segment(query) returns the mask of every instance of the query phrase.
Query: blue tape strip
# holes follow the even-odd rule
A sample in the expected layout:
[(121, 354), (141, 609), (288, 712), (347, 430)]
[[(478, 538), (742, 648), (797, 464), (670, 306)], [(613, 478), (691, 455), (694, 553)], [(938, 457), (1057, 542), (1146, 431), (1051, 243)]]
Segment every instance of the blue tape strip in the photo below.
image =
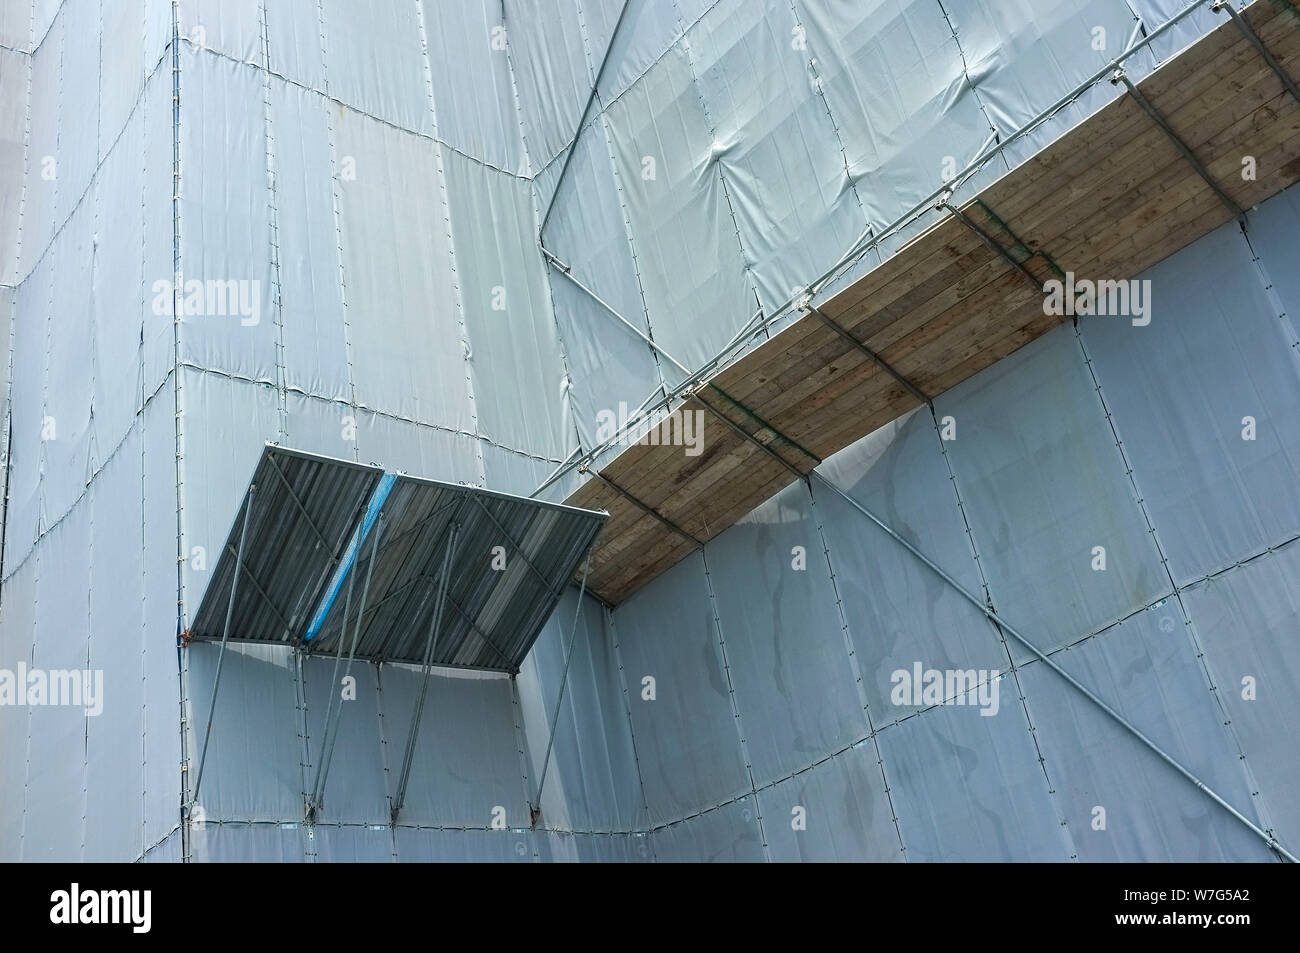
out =
[(396, 474), (385, 473), (371, 496), (362, 524), (354, 534), (352, 539), (324, 597), (313, 617), (303, 642), (310, 642), (320, 631), (351, 569), (355, 563), (361, 546), (377, 519), (378, 515), (396, 480)]

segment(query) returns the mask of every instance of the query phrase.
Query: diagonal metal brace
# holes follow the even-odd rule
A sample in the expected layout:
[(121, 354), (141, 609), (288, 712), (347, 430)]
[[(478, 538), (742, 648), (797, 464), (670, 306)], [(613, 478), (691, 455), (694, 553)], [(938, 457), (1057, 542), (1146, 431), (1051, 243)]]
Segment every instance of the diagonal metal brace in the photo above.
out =
[(879, 366), (924, 404), (933, 408), (933, 401), (918, 387), (891, 366), (879, 355), (869, 348), (854, 335), (819, 309), (809, 303), (808, 310), (845, 340)]
[(1297, 102), (1300, 102), (1300, 89), (1267, 47), (1249, 22), (1226, 0), (1216, 0), (1211, 7), (1212, 12), (1226, 11), (1246, 38), (1255, 48), (1264, 61), (1280, 80), (1285, 88)]
[(699, 548), (703, 548), (704, 543), (617, 484), (603, 475), (596, 469), (583, 465), (578, 467), (579, 472), (588, 473), (598, 479), (645, 513), (655, 519), (676, 534), (689, 541)]
[(1246, 213), (1227, 192), (1216, 182), (1207, 169), (1159, 111), (1128, 77), (1124, 69), (1120, 68), (1116, 70), (1111, 79), (1112, 84), (1123, 84), (1132, 98), (1162, 131), (1188, 163), (1236, 218), (1242, 218)]
[(996, 254), (1006, 261), (1028, 281), (1038, 295), (1045, 294), (1043, 284), (1017, 260), (999, 243), (967, 215), (945, 198), (937, 207), (948, 211), (979, 238), (981, 242)]

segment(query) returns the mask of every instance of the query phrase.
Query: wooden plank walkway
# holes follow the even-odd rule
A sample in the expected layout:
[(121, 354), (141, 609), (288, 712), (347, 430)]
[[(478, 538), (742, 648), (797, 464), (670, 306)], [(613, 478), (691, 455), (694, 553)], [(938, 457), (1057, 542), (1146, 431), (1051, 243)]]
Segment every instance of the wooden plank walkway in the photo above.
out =
[[(916, 393), (872, 359), (871, 352), (930, 400), (1049, 330), (1064, 319), (1044, 313), (1042, 284), (1068, 270), (1079, 279), (1129, 279), (1235, 217), (1234, 213), (1132, 94), (1124, 94), (989, 187), (959, 210), (970, 225), (950, 213), (870, 272), (784, 329), (697, 388), (679, 409), (705, 412), (703, 453), (689, 457), (681, 446), (633, 445), (622, 450), (564, 502), (611, 513), (593, 552), (587, 587), (611, 605), (617, 604), (832, 454), (923, 403)], [(1247, 210), (1300, 179), (1300, 105), (1234, 22), (1224, 15), (1224, 23), (1137, 84), (1140, 95), (1158, 111), (1233, 204)], [(1290, 77), (1300, 76), (1300, 13), (1274, 0), (1257, 0), (1243, 15)], [(971, 223), (1013, 257), (1029, 277), (972, 230)], [(1257, 178), (1242, 179), (1245, 156), (1255, 157)]]

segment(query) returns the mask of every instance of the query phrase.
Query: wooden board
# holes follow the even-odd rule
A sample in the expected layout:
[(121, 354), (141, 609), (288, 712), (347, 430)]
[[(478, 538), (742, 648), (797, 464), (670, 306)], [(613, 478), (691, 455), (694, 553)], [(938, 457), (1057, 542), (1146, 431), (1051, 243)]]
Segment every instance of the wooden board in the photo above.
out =
[[(960, 210), (1029, 272), (1030, 280), (956, 217), (946, 214), (889, 258), (818, 306), (820, 310), (932, 400), (1063, 321), (1044, 312), (1042, 283), (1070, 270), (1080, 279), (1130, 279), (1234, 217), (1227, 207), (1147, 113), (1118, 85), (1115, 100), (985, 189)], [(804, 315), (718, 372), (678, 408), (703, 414), (703, 452), (690, 457), (681, 446), (632, 445), (622, 449), (565, 502), (608, 510), (611, 514), (594, 549), (586, 587), (614, 606), (836, 452), (923, 403), (867, 353), (810, 312)], [(1236, 205), (1248, 209), (1300, 179), (1300, 105), (1227, 16), (1217, 28), (1137, 84)], [(1267, 0), (1257, 0), (1243, 14), (1290, 76), (1300, 76), (1300, 17)], [(1242, 180), (1242, 158), (1256, 158), (1257, 179)]]

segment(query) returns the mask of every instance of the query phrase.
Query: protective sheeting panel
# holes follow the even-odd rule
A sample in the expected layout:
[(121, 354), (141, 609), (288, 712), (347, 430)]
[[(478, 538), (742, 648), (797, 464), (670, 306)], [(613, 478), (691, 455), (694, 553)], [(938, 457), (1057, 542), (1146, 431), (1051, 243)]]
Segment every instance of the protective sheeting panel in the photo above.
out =
[[(707, 547), (710, 577), (726, 644), (728, 668), (744, 730), (755, 783), (761, 785), (802, 769), (826, 752), (840, 749), (867, 735), (868, 728), (825, 555), (811, 511), (807, 486), (798, 482), (764, 504)], [(819, 704), (809, 707), (806, 699), (816, 696)]]
[(0, 282), (15, 284), (18, 280), (18, 240), (25, 162), (26, 119), (30, 57), (0, 46), (0, 180), (8, 184), (0, 195)]
[[(400, 819), (403, 824), (489, 828), (499, 816), (508, 828), (527, 827), (529, 815), (521, 771), (509, 679), (504, 676), (438, 673), (431, 676), (422, 723)], [(418, 669), (397, 665), (383, 666), (380, 677), (389, 798), (395, 797), (422, 676)]]
[(47, 339), (46, 330), (50, 309), (52, 263), (47, 257), (14, 293), (11, 367), (10, 406), (12, 415), (8, 465), (8, 500), (5, 512), (4, 555), (4, 573), (9, 576), (28, 557), (39, 532), (41, 519), (40, 488), (43, 462), (44, 374)]
[[(301, 817), (304, 809), (303, 749), (292, 656), (282, 646), (232, 645), (227, 647), (197, 804), (209, 820), (269, 821)], [(189, 785), (195, 782), (202, 750), (220, 645), (192, 643), (186, 652), (187, 674)]]
[(329, 102), (320, 96), (272, 76), (269, 81), (275, 179), (275, 199), (279, 262), (279, 318), (283, 338), (284, 384), (333, 400), (350, 399), (346, 317), (339, 274), (338, 233), (334, 216), (334, 184), (330, 159)]
[(591, 56), (597, 64), (608, 48), (609, 65), (600, 90), (602, 101), (609, 103), (620, 96), (658, 62), (688, 27), (718, 0), (676, 0), (668, 4), (652, 0), (628, 0), (623, 24), (615, 37), (615, 27), (623, 7), (620, 0), (584, 0), (581, 4)]
[(502, 4), (497, 0), (419, 0), (439, 138), (472, 158), (509, 173), (525, 173), (526, 165), (507, 52), (508, 46)]
[[(186, 44), (181, 53), (183, 112), (180, 137), (183, 294), (178, 296), (182, 309), (180, 334), (182, 360), (256, 380), (277, 382), (277, 329), (271, 260), (271, 197), (267, 187), (266, 144), (262, 105), (265, 94), (257, 71)], [(165, 314), (171, 315), (176, 302), (170, 299)]]
[(1064, 861), (1072, 855), (1069, 837), (1062, 825), (1032, 739), (1012, 698), (1006, 698), (997, 715), (985, 717), (981, 708), (970, 706), (939, 706), (883, 729), (877, 736), (908, 861)]
[[(85, 499), (36, 544), (36, 630), (30, 668), (43, 674), (49, 693), (42, 704), (30, 704), (27, 777), (22, 856), (23, 861), (60, 862), (79, 861), (82, 854), (86, 771), (87, 708), (67, 703), (71, 694), (60, 698), (54, 682), (62, 680), (57, 673), (73, 673), (84, 692), (83, 672), (87, 668), (90, 565), (85, 556), (90, 546), (91, 507)], [(30, 680), (28, 702), (34, 702)], [(74, 691), (64, 682), (62, 691)]]
[(507, 830), (432, 830), (401, 826), (394, 830), (398, 862), (426, 863), (431, 862), (455, 863), (474, 862), (533, 862), (534, 841), (539, 834), (521, 829)]
[(1300, 786), (1300, 767), (1295, 756), (1294, 726), (1300, 722), (1300, 705), (1294, 688), (1300, 678), (1300, 669), (1294, 649), (1300, 609), (1300, 550), (1294, 543), (1187, 589), (1183, 596), (1205, 651), (1207, 664), (1217, 681), (1217, 696), (1231, 720), (1231, 729), (1240, 745), (1259, 794), (1255, 808), (1265, 823), (1293, 853), (1300, 840), (1300, 808), (1294, 793)]
[(336, 826), (317, 824), (306, 830), (308, 852), (314, 852), (314, 861), (318, 863), (391, 863), (395, 861), (392, 832), (382, 825), (376, 825), (372, 827)]
[(465, 355), (455, 344), (461, 337), (449, 232), (436, 144), (352, 111), (331, 107), (335, 146), (336, 176), (350, 158), (356, 175), (338, 183), (350, 352), (357, 401), (366, 406), (411, 419), (469, 431), (472, 419), (468, 390), (454, 383), (466, 379)]
[[(640, 264), (640, 274), (656, 341), (679, 361), (693, 369), (721, 348), (754, 312), (754, 298), (745, 275), (747, 269), (717, 163), (722, 150), (691, 78), (691, 67), (684, 50), (675, 46), (633, 87), (606, 110), (614, 147), (615, 161)], [(675, 382), (686, 375), (667, 363), (664, 376)]]
[(176, 639), (178, 632), (178, 546), (176, 430), (174, 392), (169, 383), (147, 405), (144, 414), (143, 483), (145, 602), (146, 619), (142, 639), (143, 663), (146, 695), (144, 753), (145, 844), (155, 843), (174, 829), (180, 819), (182, 754), (179, 663)]
[(58, 125), (56, 219), (61, 225), (83, 199), (97, 164), (98, 153), (101, 33), (100, 22), (100, 3), (96, 0), (64, 0), (58, 28), (64, 32), (58, 100)]
[(214, 50), (241, 61), (265, 66), (262, 33), (263, 0), (180, 0), (178, 8), (179, 35), (197, 47)]
[(269, 862), (282, 863), (304, 862), (306, 858), (307, 832), (297, 823), (268, 824), (206, 823), (191, 830), (189, 835), (191, 858), (197, 862), (230, 863)]
[[(1127, 615), (1168, 592), (1169, 584), (1125, 474), (1122, 460), (1071, 327), (1059, 327), (935, 400), (937, 415), (954, 417), (957, 436), (946, 444), (984, 572), (1000, 615), (1044, 651), (1062, 646)], [(1015, 647), (1017, 660), (1027, 657), (1025, 650)]]
[[(529, 778), (534, 789), (539, 781), (562, 683), (564, 687), (541, 807), (544, 826), (587, 830), (642, 830), (646, 823), (635, 751), (612, 633), (606, 630), (601, 607), (591, 599), (584, 599), (580, 614), (577, 610), (578, 591), (568, 588), (522, 667), (517, 683), (529, 758)], [(571, 637), (575, 639), (566, 679), (565, 658)]]
[(483, 465), (478, 448), (479, 441), (472, 436), (390, 416), (361, 411), (353, 415), (345, 406), (339, 409), (345, 431), (355, 425), (357, 447), (362, 459), (379, 463), (387, 469), (422, 474), (436, 479), (479, 484), (484, 482)]
[[(0, 762), (6, 766), (0, 773), (0, 803), (5, 807), (0, 813), (0, 861), (8, 863), (22, 860), (29, 753), (29, 731), (31, 707), (0, 706)], [(3, 584), (3, 599), (0, 605), (0, 667), (16, 673), (20, 664), (32, 665), (36, 627), (37, 563), (33, 558), (6, 578)], [(45, 838), (33, 836), (38, 844)]]
[[(581, 7), (578, 3), (553, 2), (521, 5), (507, 10), (509, 49), (518, 100), (519, 119), (534, 175), (554, 160), (563, 163), (562, 152), (574, 137), (594, 80), (594, 74), (585, 49), (586, 40)], [(591, 131), (590, 126), (582, 132), (580, 143)]]
[(715, 153), (727, 184), (727, 193), (764, 307), (771, 314), (837, 260), (864, 231), (867, 223), (862, 203), (848, 176), (844, 146), (821, 90), (817, 60), (807, 52), (806, 31), (796, 18), (789, 0), (726, 0), (712, 7), (685, 37), (703, 104), (715, 123)]
[[(322, 33), (329, 93), (343, 102), (402, 129), (428, 135), (433, 132), (418, 7), (408, 0), (386, 0), (360, 5), (347, 0), (320, 0), (319, 7), (323, 18)], [(302, 19), (301, 10), (295, 19)]]
[(534, 843), (539, 860), (546, 862), (626, 863), (647, 863), (653, 861), (649, 836), (644, 834), (590, 834), (549, 831), (536, 837)]
[[(911, 673), (918, 662), (923, 669), (1007, 669), (1007, 656), (995, 630), (979, 610), (837, 494), (814, 481), (815, 518), (826, 543), (871, 718), (876, 729), (916, 711), (921, 705), (911, 697), (894, 698), (897, 671)], [(915, 546), (972, 592), (981, 593), (981, 582), (933, 421), (926, 410), (919, 410), (838, 453), (818, 471)]]
[(86, 772), (82, 860), (90, 862), (110, 862), (133, 858), (144, 850), (142, 744), (144, 736), (144, 713), (148, 702), (141, 639), (145, 631), (145, 584), (143, 555), (142, 440), (140, 428), (134, 428), (91, 486), (90, 585), (86, 668), (102, 672), (102, 714), (86, 720)]
[(968, 163), (991, 133), (990, 125), (968, 83), (958, 45), (938, 5), (930, 0), (837, 0), (827, 3), (797, 5), (810, 56), (816, 60), (821, 88), (844, 140), (849, 172), (866, 204), (870, 222), (889, 223), (921, 200), (943, 181), (946, 158), (958, 170)]
[(468, 359), (480, 432), (504, 445), (548, 456), (563, 456), (573, 445), (573, 425), (563, 412), (562, 394), (565, 374), (543, 261), (537, 249), (537, 224), (528, 183), (487, 168), (448, 150), (444, 157), (458, 283), (470, 350)]
[[(1082, 320), (1078, 329), (1175, 579), (1183, 585), (1300, 533), (1300, 498), (1278, 488), (1300, 485), (1300, 360), (1292, 327), (1276, 315), (1237, 223), (1229, 223), (1141, 276), (1150, 282), (1151, 324), (1135, 328), (1124, 318), (1100, 317)], [(1280, 245), (1264, 240), (1264, 247), (1293, 247), (1294, 237)]]
[[(150, 201), (149, 196), (170, 197), (174, 189), (172, 73), (170, 68), (159, 68), (151, 75), (137, 109), (142, 112), (144, 135), (139, 147), (145, 178), (145, 189), (141, 201), (141, 213), (144, 217), (144, 286), (141, 293), (146, 305), (144, 312), (144, 391), (149, 396), (161, 385), (175, 366), (175, 333), (170, 296), (175, 276), (175, 225), (172, 203), (166, 200)], [(165, 301), (156, 299), (161, 290)]]
[(619, 607), (615, 621), (630, 701), (632, 725), (645, 795), (652, 823), (668, 822), (729, 799), (751, 789), (739, 742), (701, 557), (692, 554)]
[(904, 858), (874, 744), (867, 740), (757, 794), (763, 812), (771, 859), (775, 862), (901, 862)]
[(309, 794), (323, 762), (327, 712), (338, 720), (334, 753), (343, 757), (331, 759), (323, 798), (316, 819), (387, 824), (391, 817), (384, 782), (385, 770), (375, 666), (362, 663), (353, 664), (349, 669), (345, 662), (336, 671), (334, 659), (305, 657), (302, 662), (307, 705), (308, 763), (307, 779)]
[(3, 5), (0, 9), (0, 46), (7, 47), (15, 51), (29, 51), (31, 38), (32, 16), (32, 3), (22, 2)]
[[(1271, 855), (1257, 837), (1040, 661), (1021, 667), (1019, 676), (1037, 727), (1036, 736), (1078, 859), (1099, 862), (1270, 860)], [(1054, 661), (1104, 700), (1235, 807), (1257, 821), (1245, 775), (1196, 656), (1196, 650), (1177, 604), (1172, 600), (1053, 656)]]
[(58, 132), (58, 113), (63, 29), (60, 24), (31, 56), (30, 75), (29, 114), (27, 138), (28, 170), (23, 198), (21, 262), (19, 268), (20, 276), (27, 278), (49, 246), (56, 227), (56, 212)]
[[(763, 862), (767, 852), (755, 797), (751, 794), (706, 812), (654, 831), (650, 834), (651, 846), (657, 861), (671, 863), (696, 862)], [(778, 818), (774, 823), (785, 823), (784, 818)]]

